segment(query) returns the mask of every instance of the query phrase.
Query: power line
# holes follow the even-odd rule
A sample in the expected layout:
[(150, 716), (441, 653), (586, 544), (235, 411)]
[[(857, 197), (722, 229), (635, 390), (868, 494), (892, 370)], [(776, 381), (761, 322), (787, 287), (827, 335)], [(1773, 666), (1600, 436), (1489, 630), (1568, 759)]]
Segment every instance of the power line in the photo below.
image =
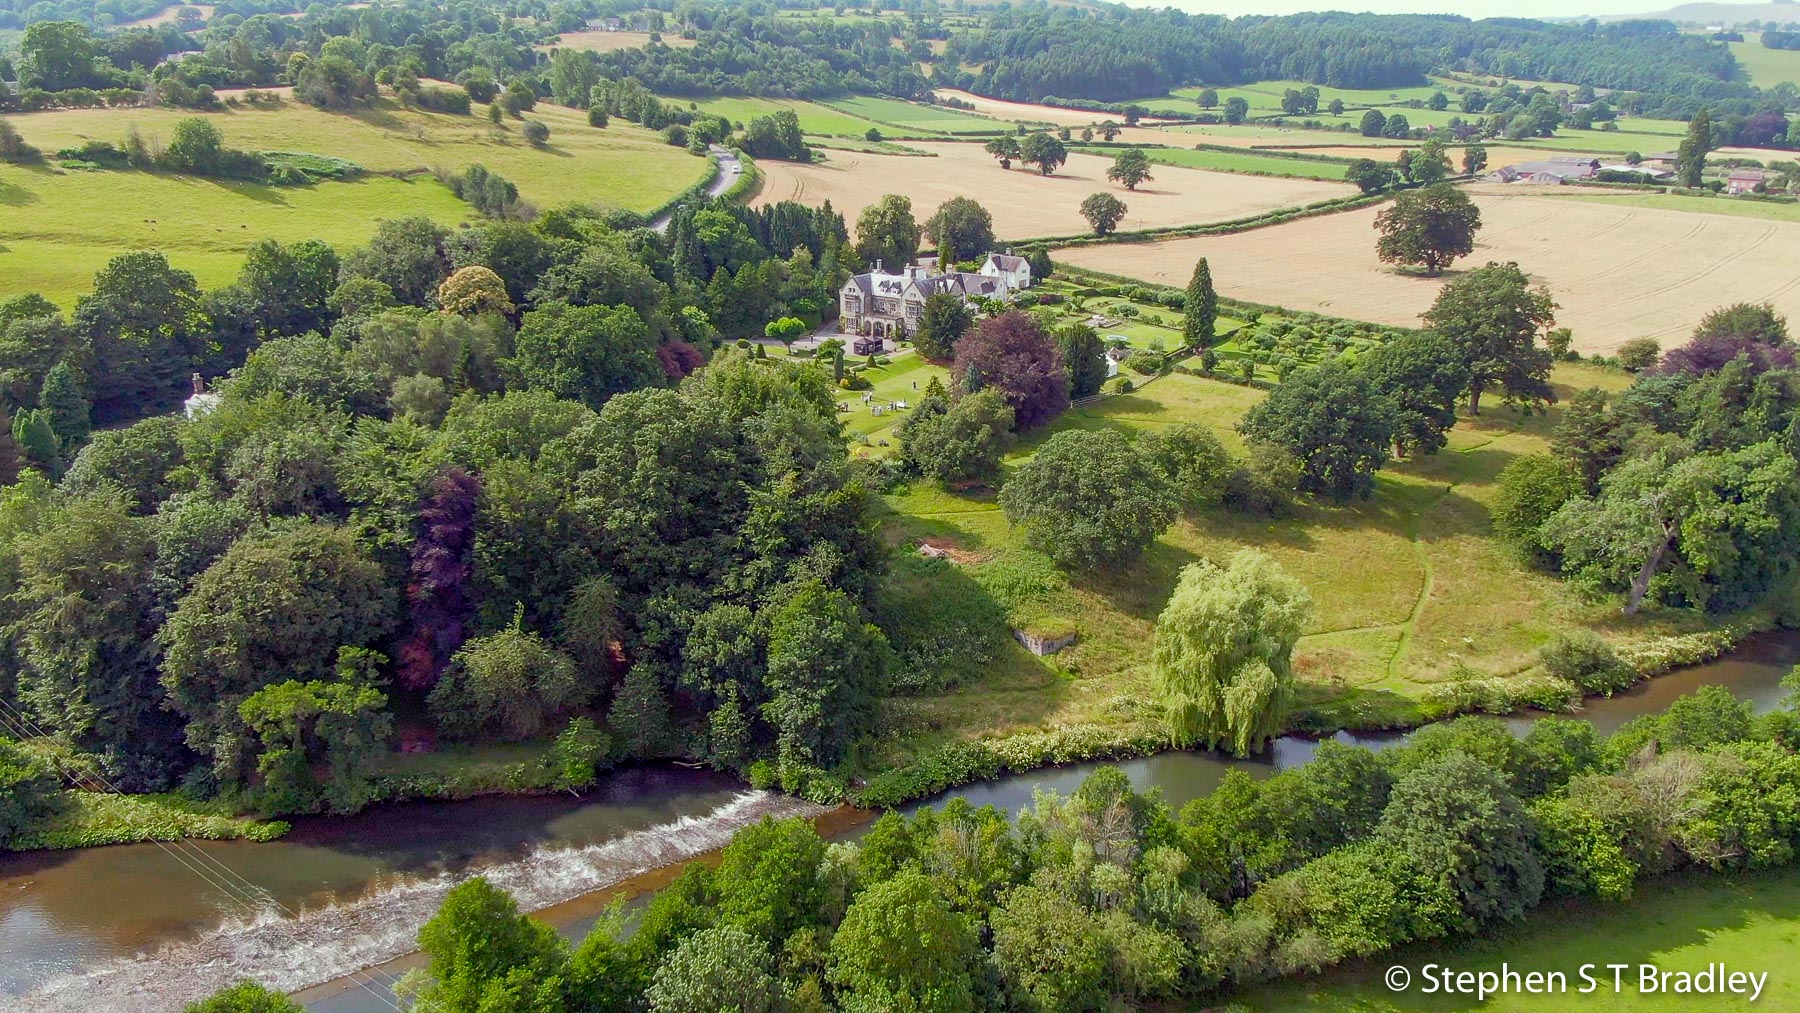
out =
[[(229, 901), (241, 907), (247, 915), (254, 917), (259, 908), (259, 903), (273, 905), (293, 921), (299, 921), (299, 914), (275, 897), (272, 892), (259, 886), (184, 838), (173, 841), (174, 847), (184, 849), (181, 854), (153, 836), (150, 841), (208, 885), (222, 892)], [(22, 741), (32, 737), (51, 738), (50, 734), (16, 707), (0, 696), (0, 724)], [(375, 980), (373, 969), (356, 969), (345, 976), (397, 1013), (406, 1013), (390, 995), (372, 986), (362, 976)], [(101, 772), (80, 772), (52, 757), (52, 762), (63, 768), (59, 773), (90, 778), (98, 782), (110, 792), (122, 796), (127, 795)], [(208, 863), (219, 871), (210, 875), (206, 868)], [(25, 728), (33, 730), (36, 736), (21, 734)], [(195, 865), (184, 859), (183, 853), (200, 864)], [(240, 883), (241, 897), (232, 887)], [(381, 982), (385, 986), (391, 988), (391, 982)]]

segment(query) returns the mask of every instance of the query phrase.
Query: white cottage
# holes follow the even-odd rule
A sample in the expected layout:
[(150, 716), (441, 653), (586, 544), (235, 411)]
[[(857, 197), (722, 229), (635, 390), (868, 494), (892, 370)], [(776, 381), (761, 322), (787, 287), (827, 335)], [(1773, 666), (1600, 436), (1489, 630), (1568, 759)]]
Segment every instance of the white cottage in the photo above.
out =
[(979, 272), (982, 276), (1003, 278), (1011, 290), (1015, 292), (1029, 288), (1033, 284), (1030, 262), (1025, 258), (1012, 255), (1009, 250), (1006, 254), (990, 253), (980, 267)]

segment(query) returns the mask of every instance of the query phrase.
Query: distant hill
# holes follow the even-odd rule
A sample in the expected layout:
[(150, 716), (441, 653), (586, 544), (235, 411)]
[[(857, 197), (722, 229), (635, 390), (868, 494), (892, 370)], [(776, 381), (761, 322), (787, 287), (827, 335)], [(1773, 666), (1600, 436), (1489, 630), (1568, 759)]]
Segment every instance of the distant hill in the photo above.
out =
[(1598, 19), (1604, 21), (1617, 21), (1642, 18), (1724, 25), (1729, 26), (1755, 20), (1761, 21), (1800, 22), (1800, 3), (1743, 3), (1693, 2), (1681, 4), (1665, 10), (1627, 15), (1607, 15)]

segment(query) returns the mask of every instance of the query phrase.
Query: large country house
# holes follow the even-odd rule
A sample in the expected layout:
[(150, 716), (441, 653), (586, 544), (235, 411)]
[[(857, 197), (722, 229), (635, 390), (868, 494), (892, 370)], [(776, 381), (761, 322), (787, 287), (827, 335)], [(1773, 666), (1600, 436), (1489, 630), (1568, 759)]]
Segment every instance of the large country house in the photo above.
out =
[(926, 298), (936, 293), (950, 293), (970, 303), (977, 299), (1009, 300), (1032, 284), (1030, 265), (1025, 258), (1004, 254), (989, 254), (977, 272), (939, 271), (935, 258), (923, 258), (895, 273), (886, 272), (878, 260), (873, 271), (851, 277), (840, 291), (839, 324), (840, 332), (883, 338), (903, 338), (917, 331)]

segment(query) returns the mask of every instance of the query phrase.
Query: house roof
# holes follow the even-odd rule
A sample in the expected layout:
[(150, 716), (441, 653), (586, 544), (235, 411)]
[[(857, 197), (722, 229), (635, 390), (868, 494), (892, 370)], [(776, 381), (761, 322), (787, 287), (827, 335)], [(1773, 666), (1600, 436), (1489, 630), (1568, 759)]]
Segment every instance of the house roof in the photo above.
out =
[(904, 290), (907, 280), (906, 276), (877, 272), (870, 272), (853, 276), (848, 284), (854, 284), (866, 295), (876, 295), (890, 297), (899, 296)]
[(1004, 254), (990, 253), (987, 259), (1001, 271), (1016, 271), (1027, 264), (1026, 258)]
[(846, 284), (855, 286), (866, 296), (893, 298), (902, 296), (911, 285), (915, 285), (922, 294), (927, 296), (938, 293), (956, 293), (968, 298), (997, 296), (1000, 291), (1000, 279), (972, 273), (954, 271), (935, 275), (900, 275), (881, 272), (869, 272), (853, 276)]
[(916, 280), (922, 293), (928, 295), (942, 293), (954, 293), (969, 297), (989, 297), (998, 293), (998, 284), (995, 279), (965, 272), (951, 272)]
[(1561, 162), (1552, 160), (1519, 163), (1509, 168), (1521, 175), (1535, 175), (1546, 174), (1564, 177), (1575, 175), (1583, 175), (1594, 171), (1588, 162)]

